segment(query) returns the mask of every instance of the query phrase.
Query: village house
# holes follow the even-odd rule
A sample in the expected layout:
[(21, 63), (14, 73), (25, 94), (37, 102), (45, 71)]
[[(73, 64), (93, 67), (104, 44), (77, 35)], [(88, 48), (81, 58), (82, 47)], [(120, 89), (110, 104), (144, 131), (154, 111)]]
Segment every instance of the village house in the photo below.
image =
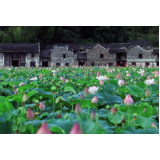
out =
[(159, 66), (159, 48), (151, 48), (151, 45), (149, 41), (127, 41), (127, 43), (111, 44), (60, 44), (46, 45), (45, 50), (40, 50), (40, 43), (32, 44), (0, 44), (0, 67), (7, 66), (20, 66), (43, 67), (66, 66), (80, 65), (78, 66), (98, 66), (102, 65), (115, 66), (122, 66), (124, 67), (132, 65), (136, 66), (137, 65), (141, 64), (144, 66)]

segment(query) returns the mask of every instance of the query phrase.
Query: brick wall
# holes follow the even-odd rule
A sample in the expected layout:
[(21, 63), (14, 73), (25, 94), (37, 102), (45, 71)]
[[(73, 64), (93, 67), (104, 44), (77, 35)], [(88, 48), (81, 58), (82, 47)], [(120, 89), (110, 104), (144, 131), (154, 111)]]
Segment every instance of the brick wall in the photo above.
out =
[[(132, 62), (136, 62), (136, 65), (140, 65), (138, 64), (140, 63), (144, 64), (142, 65), (145, 66), (145, 62), (149, 62), (151, 67), (152, 65), (156, 66), (156, 60), (157, 56), (152, 54), (153, 53), (153, 49), (149, 50), (146, 50), (137, 45), (138, 46), (136, 46), (132, 48), (127, 50), (126, 59), (127, 57), (127, 66), (132, 64), (130, 63)], [(139, 54), (143, 54), (142, 55), (143, 58), (139, 58)]]
[[(66, 64), (64, 63), (69, 63), (69, 67), (70, 66), (78, 64), (76, 63), (76, 59), (77, 55), (75, 53), (74, 55), (72, 51), (68, 51), (68, 46), (64, 46), (60, 47), (55, 46), (54, 46), (52, 51), (51, 49), (51, 67), (53, 67), (57, 64), (55, 63), (60, 63), (61, 66), (63, 66)], [(63, 58), (63, 54), (66, 53), (66, 58)]]
[[(88, 49), (86, 50), (87, 54), (87, 66), (91, 66), (91, 63), (94, 63), (94, 65), (106, 65), (110, 63), (113, 63), (113, 65), (116, 65), (116, 54), (114, 53), (109, 53), (109, 48), (107, 49), (103, 47), (100, 45), (96, 45), (95, 47), (91, 49)], [(100, 58), (100, 54), (103, 54), (103, 58)]]
[(4, 65), (4, 57), (3, 53), (0, 53), (0, 67), (3, 67)]
[(31, 53), (27, 53), (26, 56), (26, 66), (25, 64), (26, 67), (30, 66), (30, 62), (35, 62), (35, 67), (39, 67), (39, 53), (34, 53), (34, 57), (31, 57)]

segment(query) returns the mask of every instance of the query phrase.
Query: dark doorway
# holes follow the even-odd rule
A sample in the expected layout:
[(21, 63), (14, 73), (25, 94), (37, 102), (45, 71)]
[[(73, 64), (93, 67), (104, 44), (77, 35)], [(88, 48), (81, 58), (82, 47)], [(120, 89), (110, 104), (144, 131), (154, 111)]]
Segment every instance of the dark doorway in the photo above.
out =
[(120, 66), (124, 67), (124, 62), (122, 61), (118, 61), (118, 66)]
[(156, 62), (157, 66), (159, 66), (159, 62)]
[(42, 67), (48, 67), (48, 61), (42, 61)]
[(14, 67), (18, 67), (19, 65), (19, 60), (12, 60), (12, 66)]
[(78, 63), (79, 66), (84, 66), (84, 61), (83, 60), (79, 60)]
[(30, 62), (30, 67), (35, 67), (35, 62)]

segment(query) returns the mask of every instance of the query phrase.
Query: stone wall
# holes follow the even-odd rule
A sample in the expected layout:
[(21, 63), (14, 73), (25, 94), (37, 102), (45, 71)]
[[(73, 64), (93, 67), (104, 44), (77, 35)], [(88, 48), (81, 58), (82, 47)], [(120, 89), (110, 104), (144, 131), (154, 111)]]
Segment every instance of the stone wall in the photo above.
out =
[[(133, 64), (130, 62), (136, 62), (136, 66), (140, 64), (141, 62), (143, 66), (147, 65), (144, 63), (149, 62), (149, 66), (153, 66), (152, 65), (156, 66), (156, 60), (157, 56), (152, 54), (153, 53), (153, 49), (149, 50), (144, 49), (141, 47), (137, 45), (137, 46), (134, 47), (130, 49), (127, 49), (127, 55), (126, 53), (127, 62), (127, 66)], [(143, 54), (142, 55), (143, 58), (139, 58), (139, 54)]]
[(0, 67), (3, 67), (4, 65), (4, 54), (2, 53), (0, 53)]
[(27, 67), (30, 66), (30, 62), (35, 62), (35, 67), (39, 67), (39, 53), (34, 53), (34, 57), (31, 57), (31, 53), (27, 53), (26, 56), (26, 62), (25, 66)]
[[(56, 63), (60, 63), (60, 66), (64, 66), (66, 64), (64, 63), (69, 63), (69, 67), (70, 66), (78, 64), (76, 63), (76, 59), (77, 55), (75, 53), (74, 55), (72, 51), (68, 51), (68, 46), (64, 46), (58, 47), (59, 46), (54, 46), (52, 50), (51, 48), (51, 67), (57, 66), (56, 65)], [(66, 52), (66, 58), (63, 58), (63, 54), (65, 54)]]
[[(91, 49), (88, 49), (86, 50), (87, 54), (87, 66), (91, 66), (91, 63), (94, 63), (95, 67), (97, 65), (109, 65), (107, 64), (112, 63), (115, 67), (116, 63), (116, 53), (109, 53), (109, 48), (107, 49), (105, 48), (100, 45), (97, 45)], [(103, 54), (103, 58), (100, 58), (100, 54)]]

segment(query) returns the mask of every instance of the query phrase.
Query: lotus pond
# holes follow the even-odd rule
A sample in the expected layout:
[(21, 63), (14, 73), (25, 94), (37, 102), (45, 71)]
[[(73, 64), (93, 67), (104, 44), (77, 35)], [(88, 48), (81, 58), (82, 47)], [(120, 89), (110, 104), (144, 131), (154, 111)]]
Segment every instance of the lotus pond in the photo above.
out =
[(123, 68), (103, 66), (101, 67), (81, 67), (73, 66), (71, 67), (34, 68), (29, 67), (9, 68), (0, 68), (0, 134), (41, 134), (45, 133), (60, 134), (112, 134), (159, 134), (159, 68), (127, 67)]

